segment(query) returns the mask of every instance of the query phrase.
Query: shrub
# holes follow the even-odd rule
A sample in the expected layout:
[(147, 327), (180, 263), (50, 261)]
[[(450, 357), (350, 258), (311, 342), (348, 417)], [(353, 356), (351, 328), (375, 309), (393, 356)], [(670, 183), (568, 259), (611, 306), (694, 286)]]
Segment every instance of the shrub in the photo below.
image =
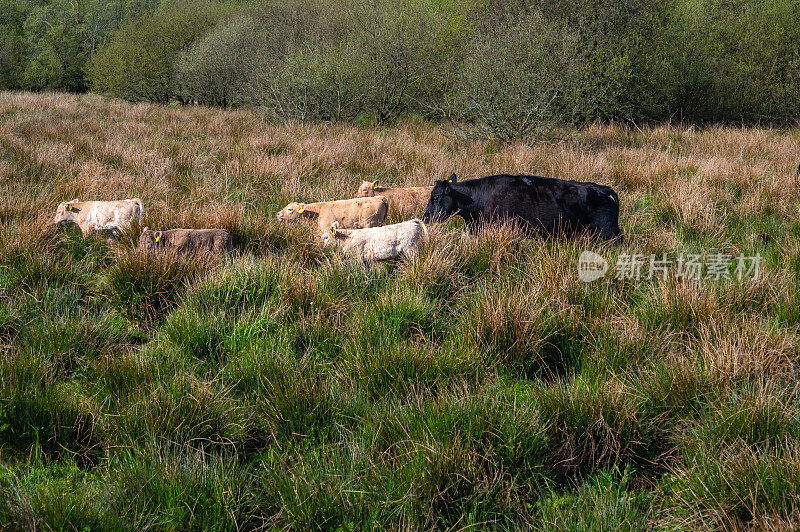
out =
[(505, 139), (557, 133), (560, 125), (602, 120), (617, 120), (766, 121), (790, 124), (800, 109), (800, 30), (796, 23), (800, 9), (792, 0), (671, 0), (512, 2), (460, 0), (262, 0), (240, 3), (216, 3), (209, 0), (143, 0), (106, 3), (54, 0), (42, 4), (5, 0), (0, 3), (0, 87), (106, 92), (134, 101), (196, 101), (220, 105), (261, 105), (277, 116), (307, 119), (348, 120), (360, 123), (391, 121), (406, 115), (459, 119), (472, 124), (468, 131)]
[(349, 32), (342, 47), (344, 62), (336, 67), (365, 82), (363, 89), (363, 110), (376, 117), (379, 122), (395, 119), (408, 113), (441, 114), (448, 95), (457, 81), (457, 74), (461, 67), (462, 49), (473, 35), (469, 25), (459, 23), (469, 8), (456, 2), (450, 4), (428, 0), (412, 2), (356, 2), (348, 21)]
[(20, 87), (22, 83), (22, 74), (25, 54), (24, 25), (26, 14), (22, 7), (14, 0), (1, 0), (0, 5), (0, 89), (11, 89)]
[(479, 129), (493, 137), (509, 140), (533, 134), (547, 134), (552, 125), (563, 119), (559, 107), (564, 104), (567, 93), (575, 83), (581, 59), (578, 46), (579, 38), (576, 32), (563, 25), (546, 20), (540, 13), (534, 11), (529, 14), (520, 15), (487, 30), (476, 39), (464, 63), (460, 99), (463, 116), (476, 119)]
[(25, 50), (26, 54), (24, 68), (21, 81), (23, 87), (37, 90), (52, 88), (73, 91), (82, 91), (86, 88), (82, 70), (86, 56), (83, 38), (84, 25), (76, 22), (84, 13), (84, 6), (77, 3), (54, 1), (27, 10), (24, 26), (26, 41)]
[[(312, 59), (320, 48), (336, 44), (343, 12), (334, 1), (322, 4), (299, 0), (280, 2), (265, 0), (247, 6), (237, 15), (215, 28), (183, 53), (176, 66), (176, 77), (183, 99), (226, 105), (239, 104), (264, 105), (277, 115), (301, 118), (331, 117), (332, 107), (320, 100), (322, 94), (314, 91), (315, 80), (327, 79), (324, 67)], [(333, 90), (333, 85), (329, 83), (319, 90)], [(337, 90), (343, 96), (343, 87), (339, 86)], [(334, 58), (338, 51), (331, 49)], [(338, 101), (340, 107), (343, 102), (341, 96)]]
[(798, 47), (799, 29), (791, 21), (800, 15), (800, 7), (795, 3), (782, 0), (764, 0), (753, 3), (714, 0), (700, 3), (678, 3), (672, 14), (671, 28), (680, 36), (670, 54), (681, 79), (676, 81), (670, 95), (672, 109), (680, 109), (697, 120), (787, 120), (800, 106), (800, 53)]
[(234, 103), (262, 104), (279, 116), (306, 119), (353, 119), (365, 112), (380, 121), (395, 119), (409, 111), (435, 113), (443, 107), (442, 101), (457, 77), (460, 45), (469, 37), (468, 26), (458, 33), (452, 31), (458, 7), (444, 8), (433, 2), (379, 3), (329, 1), (322, 4), (296, 0), (287, 3), (267, 1), (248, 6), (241, 15), (218, 27), (184, 54), (178, 64), (178, 77), (184, 99), (227, 105)]
[(220, 25), (192, 44), (190, 48), (182, 52), (176, 62), (175, 69), (176, 89), (181, 100), (226, 106), (241, 103), (244, 99), (244, 87), (250, 80), (259, 55), (265, 52), (256, 45), (263, 40), (263, 27), (252, 18), (247, 16), (241, 16)]
[(211, 27), (221, 14), (220, 5), (202, 0), (181, 0), (172, 4), (167, 4), (125, 25), (114, 35), (113, 39), (92, 56), (87, 66), (87, 71), (90, 88), (95, 91), (109, 93), (133, 101), (167, 102), (176, 94), (173, 83), (173, 66), (180, 52)]

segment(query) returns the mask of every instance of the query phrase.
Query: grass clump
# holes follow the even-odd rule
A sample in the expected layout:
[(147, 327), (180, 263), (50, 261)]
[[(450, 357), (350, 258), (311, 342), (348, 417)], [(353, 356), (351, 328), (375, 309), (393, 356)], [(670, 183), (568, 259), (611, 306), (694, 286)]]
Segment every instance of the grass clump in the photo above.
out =
[(284, 368), (283, 372), (270, 379), (264, 379), (261, 383), (264, 387), (256, 399), (259, 415), (273, 440), (282, 443), (296, 443), (300, 445), (327, 443), (337, 440), (338, 426), (345, 422), (345, 413), (358, 408), (358, 404), (351, 404), (346, 407), (336, 393), (336, 388), (326, 375), (314, 371), (306, 359), (301, 359), (298, 363)]
[(84, 528), (99, 529), (132, 530), (134, 523), (129, 522), (116, 513), (114, 503), (115, 493), (109, 491), (104, 484), (104, 474), (93, 471), (87, 471), (79, 467), (78, 463), (67, 456), (57, 462), (52, 463), (47, 467), (24, 467), (14, 473), (7, 469), (0, 474), (0, 485), (7, 495), (0, 503), (0, 522), (15, 522), (29, 529), (46, 529), (59, 530)]
[(218, 382), (201, 380), (186, 370), (180, 370), (172, 376), (154, 384), (150, 392), (137, 394), (122, 407), (127, 414), (114, 422), (114, 435), (121, 445), (165, 437), (175, 445), (194, 448), (225, 449), (229, 450), (248, 447), (251, 434), (249, 430), (255, 421), (230, 390)]
[(425, 528), (449, 526), (465, 521), (469, 524), (506, 522), (507, 516), (526, 512), (526, 504), (534, 500), (546, 480), (543, 464), (547, 441), (545, 422), (530, 402), (509, 402), (509, 397), (475, 397), (456, 392), (442, 395), (438, 400), (419, 400), (409, 404), (392, 406), (372, 422), (378, 424), (372, 450), (381, 470), (382, 488), (405, 494), (403, 504), (405, 515), (411, 525)]
[(549, 470), (559, 479), (578, 479), (599, 470), (630, 467), (635, 469), (657, 466), (666, 448), (666, 443), (654, 422), (639, 406), (637, 400), (619, 383), (603, 386), (576, 378), (550, 386), (541, 386), (530, 389), (543, 418), (549, 421), (547, 462)]
[(146, 528), (151, 527), (167, 530), (232, 530), (253, 528), (259, 523), (253, 514), (251, 495), (253, 488), (252, 474), (234, 456), (199, 450), (184, 450), (150, 441), (140, 449), (121, 453), (109, 474), (111, 483), (118, 487), (114, 495), (114, 505), (131, 528)]
[(667, 519), (667, 526), (684, 526), (692, 528), (759, 529), (769, 528), (788, 529), (797, 527), (800, 513), (800, 496), (797, 479), (800, 474), (800, 465), (796, 440), (784, 439), (771, 448), (752, 447), (742, 440), (719, 447), (702, 445), (690, 451), (671, 479), (680, 510), (673, 519)]
[(626, 469), (622, 474), (617, 470), (606, 470), (600, 471), (590, 477), (577, 489), (563, 493), (556, 493), (539, 501), (536, 506), (538, 518), (541, 522), (536, 528), (543, 531), (572, 530), (576, 531), (609, 530), (629, 531), (650, 529), (654, 513), (654, 503), (653, 496), (645, 490), (636, 490), (630, 470)]
[(169, 311), (175, 308), (186, 286), (193, 280), (208, 271), (209, 264), (200, 260), (187, 260), (170, 255), (131, 252), (122, 256), (105, 272), (101, 284), (100, 292), (108, 298), (110, 307), (114, 309), (127, 318), (145, 328), (152, 328), (162, 321)]
[(470, 294), (471, 305), (459, 317), (458, 330), (481, 351), (513, 378), (557, 377), (580, 364), (580, 339), (582, 335), (570, 317), (559, 313), (539, 290), (526, 283), (525, 284), (507, 282), (486, 284)]
[(103, 453), (103, 428), (88, 402), (76, 396), (73, 390), (65, 386), (49, 387), (18, 383), (15, 389), (5, 385), (0, 395), (0, 450), (19, 456), (37, 454), (45, 461), (56, 460), (63, 456), (72, 457), (83, 466), (97, 463)]

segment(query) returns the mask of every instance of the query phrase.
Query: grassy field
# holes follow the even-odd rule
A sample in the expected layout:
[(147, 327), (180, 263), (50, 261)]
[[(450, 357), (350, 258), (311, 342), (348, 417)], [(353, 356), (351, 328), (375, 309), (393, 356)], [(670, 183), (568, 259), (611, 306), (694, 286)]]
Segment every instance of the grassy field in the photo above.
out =
[[(800, 130), (593, 125), (556, 144), (535, 145), (464, 141), (444, 127), (415, 123), (378, 127), (270, 122), (255, 112), (127, 104), (95, 96), (1, 94), (0, 106), (0, 529), (111, 530), (266, 529), (526, 529), (553, 530), (791, 528), (800, 526), (800, 233), (796, 168), (800, 158)], [(625, 245), (616, 248), (586, 241), (552, 242), (520, 239), (507, 227), (468, 237), (458, 221), (432, 228), (431, 240), (415, 259), (366, 269), (320, 247), (307, 227), (279, 224), (274, 213), (289, 202), (349, 198), (363, 179), (426, 185), (453, 172), (463, 179), (501, 172), (530, 173), (610, 184), (619, 192)], [(135, 254), (136, 230), (111, 243), (50, 225), (57, 203), (69, 199), (116, 199), (141, 196), (149, 228), (224, 227), (233, 234), (237, 252), (218, 263)], [(673, 267), (665, 277), (620, 278), (621, 267), (591, 284), (578, 279), (577, 260), (586, 248), (619, 265), (630, 255), (699, 254), (706, 264), (715, 253), (763, 257), (758, 274), (727, 278), (686, 279)]]

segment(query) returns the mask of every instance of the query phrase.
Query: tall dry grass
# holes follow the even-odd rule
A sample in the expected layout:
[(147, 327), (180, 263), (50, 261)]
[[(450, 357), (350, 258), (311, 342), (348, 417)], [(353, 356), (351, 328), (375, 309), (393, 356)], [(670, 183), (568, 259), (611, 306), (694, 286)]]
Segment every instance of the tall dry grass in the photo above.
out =
[[(91, 95), (1, 93), (0, 98), (0, 521), (0, 528), (339, 528), (539, 528), (791, 528), (800, 525), (796, 481), (800, 410), (796, 390), (800, 353), (800, 204), (796, 170), (800, 155), (800, 131), (764, 128), (592, 125), (553, 145), (464, 140), (447, 126), (412, 122), (386, 127), (271, 122), (257, 112), (128, 104)], [(397, 185), (424, 185), (455, 172), (461, 180), (505, 171), (595, 181), (618, 190), (625, 244), (616, 248), (589, 240), (549, 241), (522, 238), (510, 227), (493, 227), (468, 236), (459, 220), (431, 228), (431, 237), (414, 259), (364, 268), (319, 245), (308, 227), (278, 223), (273, 214), (288, 202), (350, 198), (365, 178)], [(149, 228), (224, 227), (234, 236), (236, 253), (217, 262), (144, 257), (133, 252), (137, 228), (112, 243), (50, 224), (57, 203), (71, 199), (116, 199), (142, 197)], [(760, 278), (691, 281), (677, 278), (578, 280), (577, 257), (589, 247), (613, 262), (625, 254), (727, 253), (763, 256)], [(95, 504), (99, 492), (109, 505)]]

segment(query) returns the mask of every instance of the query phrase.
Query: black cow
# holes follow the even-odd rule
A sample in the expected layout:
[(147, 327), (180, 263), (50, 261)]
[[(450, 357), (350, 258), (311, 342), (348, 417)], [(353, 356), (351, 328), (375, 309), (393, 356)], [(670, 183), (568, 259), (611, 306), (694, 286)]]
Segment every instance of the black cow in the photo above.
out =
[(572, 236), (586, 232), (591, 235), (621, 243), (622, 237), (618, 222), (619, 210), (618, 196), (612, 188), (590, 182), (578, 182), (533, 176), (501, 174), (455, 183), (454, 175), (447, 181), (436, 181), (423, 217), (424, 222), (437, 221), (458, 214), (464, 218), (471, 232), (475, 231), (479, 224), (489, 222), (518, 221), (542, 236)]

